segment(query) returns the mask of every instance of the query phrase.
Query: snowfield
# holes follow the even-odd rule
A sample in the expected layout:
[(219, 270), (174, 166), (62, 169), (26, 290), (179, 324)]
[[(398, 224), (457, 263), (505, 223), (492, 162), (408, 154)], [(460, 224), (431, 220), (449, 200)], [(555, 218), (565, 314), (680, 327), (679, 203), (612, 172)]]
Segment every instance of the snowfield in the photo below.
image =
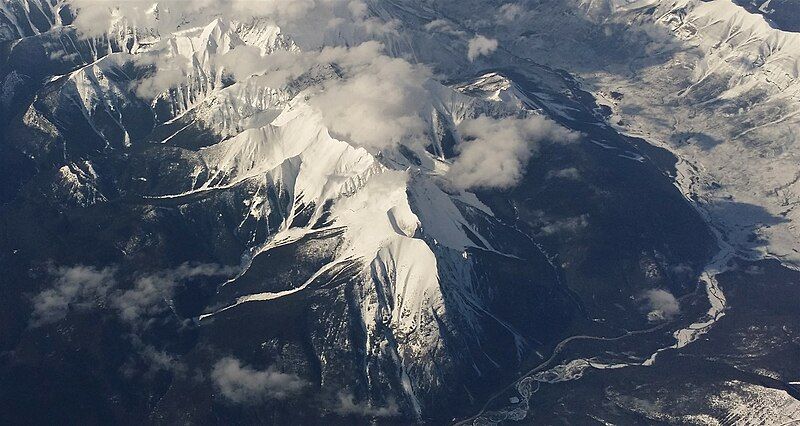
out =
[[(337, 408), (365, 418), (402, 414), (409, 420), (438, 419), (441, 397), (457, 399), (453, 414), (485, 405), (468, 421), (524, 420), (533, 409), (530, 398), (542, 386), (577, 381), (593, 370), (656, 370), (660, 358), (697, 345), (731, 308), (717, 276), (733, 269), (735, 259), (777, 259), (791, 269), (800, 267), (800, 33), (784, 31), (729, 0), (370, 0), (299, 2), (283, 10), (275, 3), (223, 2), (213, 11), (204, 3), (117, 2), (117, 8), (91, 9), (86, 0), (10, 0), (0, 4), (0, 35), (5, 69), (43, 63), (26, 76), (13, 69), (2, 80), (3, 141), (45, 177), (22, 175), (8, 200), (52, 202), (57, 220), (75, 211), (107, 218), (119, 209), (131, 223), (158, 226), (129, 232), (123, 222), (108, 237), (117, 262), (164, 251), (196, 241), (210, 241), (204, 250), (238, 265), (235, 275), (206, 293), (197, 313), (182, 319), (174, 302), (178, 279), (142, 298), (165, 303), (184, 327), (207, 337), (213, 350), (189, 356), (201, 369), (228, 348), (228, 323), (273, 335), (274, 350), (242, 338), (230, 351), (280, 360), (291, 343), (302, 347), (286, 359), (310, 358), (315, 365), (281, 377), (339, 390), (351, 386), (364, 406)], [(742, 423), (757, 418), (743, 407), (756, 407), (758, 415), (775, 422), (798, 418), (797, 401), (752, 383), (706, 401)], [(63, 311), (101, 305), (110, 288), (123, 282), (116, 267), (104, 269), (100, 292), (81, 284), (56, 292)], [(639, 338), (645, 343), (626, 352), (579, 353), (591, 344), (627, 345)], [(282, 314), (308, 323), (270, 326)], [(73, 16), (68, 3), (98, 13)], [(234, 372), (257, 371), (233, 358)], [(675, 154), (638, 145), (635, 136)], [(515, 391), (505, 408), (489, 405)], [(274, 370), (271, 365), (256, 375), (266, 380)], [(661, 294), (661, 306), (641, 295)], [(339, 393), (339, 399), (354, 405), (354, 395)], [(649, 220), (631, 220), (628, 209)]]

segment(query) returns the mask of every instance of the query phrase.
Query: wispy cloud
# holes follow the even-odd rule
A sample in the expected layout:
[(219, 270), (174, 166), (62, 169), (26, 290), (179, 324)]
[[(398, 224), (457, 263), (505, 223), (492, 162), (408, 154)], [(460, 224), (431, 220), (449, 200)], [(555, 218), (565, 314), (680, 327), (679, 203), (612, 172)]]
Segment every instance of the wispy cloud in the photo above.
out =
[(358, 402), (353, 394), (348, 392), (343, 391), (337, 394), (337, 403), (333, 410), (338, 414), (344, 416), (354, 415), (354, 416), (371, 418), (380, 417), (390, 417), (397, 416), (400, 412), (399, 406), (393, 398), (390, 398), (385, 405), (374, 405), (366, 401)]
[(565, 169), (553, 170), (549, 171), (546, 176), (549, 179), (555, 178), (559, 179), (570, 180), (578, 180), (582, 177), (578, 169), (574, 167), (564, 168)]
[(132, 280), (132, 286), (126, 289), (117, 277), (119, 269), (115, 267), (98, 268), (83, 265), (52, 267), (48, 270), (53, 280), (53, 286), (34, 296), (32, 300), (34, 310), (30, 322), (31, 326), (36, 327), (63, 320), (71, 310), (81, 311), (100, 306), (110, 307), (123, 320), (135, 326), (146, 326), (148, 320), (168, 308), (166, 301), (171, 299), (178, 283), (187, 279), (203, 276), (226, 276), (234, 273), (236, 268), (210, 264), (191, 264), (187, 263), (173, 269), (137, 275)]
[(540, 229), (540, 232), (544, 235), (552, 235), (565, 233), (569, 233), (571, 234), (585, 228), (589, 225), (589, 216), (585, 214), (583, 215), (557, 220), (547, 224)]
[(424, 26), (425, 30), (434, 32), (438, 32), (462, 37), (468, 35), (465, 31), (457, 29), (455, 25), (451, 21), (444, 19), (437, 19), (430, 22)]
[(127, 290), (120, 290), (113, 293), (110, 300), (112, 306), (116, 308), (121, 318), (132, 324), (139, 324), (144, 323), (150, 318), (168, 309), (168, 301), (171, 300), (177, 286), (181, 281), (197, 277), (228, 276), (236, 272), (236, 268), (210, 264), (195, 264), (185, 263), (174, 269), (164, 270), (155, 273), (142, 275), (135, 278), (133, 287)]
[(211, 373), (211, 378), (218, 389), (225, 398), (234, 403), (243, 404), (256, 404), (268, 399), (284, 399), (299, 393), (310, 384), (295, 374), (280, 372), (272, 366), (265, 370), (258, 370), (244, 364), (238, 359), (231, 357), (226, 357), (221, 359), (215, 364)]
[(53, 287), (45, 290), (33, 297), (33, 313), (30, 323), (34, 327), (56, 322), (65, 318), (71, 309), (87, 309), (99, 302), (106, 299), (111, 289), (116, 286), (115, 272), (116, 268), (107, 268), (99, 269), (89, 266), (79, 265), (70, 267), (50, 267), (49, 272), (54, 278)]

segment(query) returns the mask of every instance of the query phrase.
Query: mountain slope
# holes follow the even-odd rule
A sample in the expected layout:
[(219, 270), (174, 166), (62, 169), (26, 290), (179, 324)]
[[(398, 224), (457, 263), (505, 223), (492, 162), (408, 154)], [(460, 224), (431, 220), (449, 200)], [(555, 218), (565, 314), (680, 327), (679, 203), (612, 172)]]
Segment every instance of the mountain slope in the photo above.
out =
[[(242, 19), (237, 1), (210, 12), (198, 6), (144, 8), (145, 21), (114, 12), (111, 26), (91, 35), (84, 22), (51, 18), (62, 3), (10, 2), (2, 9), (8, 41), (0, 73), (3, 83), (2, 164), (8, 171), (2, 181), (0, 264), (5, 274), (0, 374), (2, 400), (17, 409), (2, 410), (4, 420), (42, 422), (50, 415), (39, 408), (49, 404), (63, 405), (65, 421), (181, 423), (445, 422), (483, 412), (525, 370), (557, 360), (569, 341), (622, 342), (620, 347), (583, 347), (599, 366), (650, 366), (672, 348), (681, 349), (709, 330), (727, 306), (714, 277), (733, 251), (754, 248), (743, 235), (764, 212), (739, 200), (711, 200), (716, 191), (736, 191), (747, 178), (698, 190), (697, 183), (714, 177), (687, 168), (741, 145), (698, 152), (667, 139), (659, 108), (675, 109), (676, 129), (708, 120), (718, 110), (752, 96), (741, 112), (743, 127), (715, 125), (709, 132), (742, 132), (743, 141), (789, 122), (797, 73), (791, 33), (778, 33), (724, 2), (551, 4), (564, 14), (536, 14), (545, 3), (509, 11), (497, 2), (409, 2), (397, 0), (327, 4)], [(653, 66), (645, 53), (655, 41), (672, 46), (671, 32), (688, 38), (691, 50), (678, 41), (666, 62)], [(683, 55), (697, 55), (702, 74), (688, 87), (682, 73), (657, 79), (685, 62)], [(763, 251), (785, 256), (777, 238), (790, 220), (770, 222)], [(625, 113), (634, 94), (649, 95), (648, 112)], [(470, 54), (479, 33), (498, 38), (500, 44)], [(717, 170), (738, 176), (762, 151), (747, 151), (750, 161)], [(625, 134), (644, 134), (690, 160)], [(787, 108), (786, 119), (768, 123), (766, 110)], [(764, 150), (791, 144), (790, 132), (778, 135)], [(603, 50), (614, 43), (633, 48), (616, 56)], [(43, 7), (52, 20), (28, 26)], [(614, 33), (624, 23), (634, 29), (627, 36)], [(658, 93), (673, 93), (660, 103), (651, 99)], [(550, 66), (569, 68), (580, 80)], [(725, 79), (744, 70), (751, 73), (739, 79)]]

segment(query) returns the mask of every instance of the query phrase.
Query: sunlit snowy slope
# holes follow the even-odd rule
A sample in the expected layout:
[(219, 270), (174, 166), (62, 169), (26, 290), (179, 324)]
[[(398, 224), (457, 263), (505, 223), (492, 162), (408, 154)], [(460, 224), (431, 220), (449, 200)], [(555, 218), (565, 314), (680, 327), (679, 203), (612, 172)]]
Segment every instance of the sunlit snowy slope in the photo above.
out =
[[(787, 420), (798, 416), (795, 387), (798, 319), (777, 304), (771, 312), (786, 327), (736, 328), (739, 345), (714, 337), (753, 364), (710, 360), (705, 343), (731, 316), (748, 325), (757, 311), (733, 284), (746, 274), (781, 277), (764, 283), (782, 287), (800, 258), (798, 141), (800, 125), (800, 35), (758, 13), (728, 1), (437, 1), (385, 0), (144, 2), (75, 0), (7, 0), (0, 7), (0, 267), (5, 275), (0, 306), (0, 419), (39, 423), (50, 417), (46, 404), (73, 422), (230, 423), (536, 422), (603, 420), (625, 423), (746, 417), (741, 407), (756, 404), (769, 418)], [(623, 385), (592, 392), (598, 373), (624, 385), (651, 374), (655, 385), (694, 350), (695, 362), (724, 363), (688, 415), (650, 401), (650, 387), (633, 399)], [(559, 410), (552, 388), (561, 382), (574, 385), (575, 413)], [(769, 339), (789, 342), (773, 353), (752, 355), (752, 346)], [(726, 389), (716, 400), (702, 399), (716, 389)], [(767, 399), (784, 405), (768, 413)]]

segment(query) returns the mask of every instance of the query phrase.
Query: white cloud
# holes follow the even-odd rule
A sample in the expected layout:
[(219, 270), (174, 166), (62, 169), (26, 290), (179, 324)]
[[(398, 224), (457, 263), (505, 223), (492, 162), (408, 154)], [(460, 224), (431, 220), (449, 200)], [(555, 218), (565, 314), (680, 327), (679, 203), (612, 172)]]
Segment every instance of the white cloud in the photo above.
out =
[[(169, 308), (168, 302), (173, 296), (176, 287), (180, 281), (203, 276), (229, 276), (236, 271), (232, 268), (209, 264), (184, 264), (174, 269), (164, 270), (150, 274), (142, 274), (135, 277), (133, 287), (126, 290), (118, 288), (125, 282), (118, 277), (119, 269), (115, 267), (99, 268), (81, 265), (73, 266), (51, 267), (48, 271), (53, 278), (53, 286), (34, 296), (32, 300), (34, 309), (30, 322), (30, 327), (39, 327), (58, 322), (64, 319), (70, 311), (87, 311), (96, 307), (105, 307), (121, 320), (127, 322), (131, 327), (131, 332), (125, 335), (132, 343), (139, 360), (146, 365), (146, 375), (159, 371), (167, 371), (177, 374), (185, 374), (188, 368), (175, 356), (146, 343), (139, 334), (146, 329), (153, 317)], [(125, 374), (136, 374), (138, 370), (136, 358), (131, 358), (122, 369)]]
[(140, 368), (136, 358), (131, 357), (122, 368), (123, 375), (131, 376), (138, 373), (142, 373), (149, 375), (162, 371), (184, 376), (189, 370), (188, 366), (181, 361), (178, 356), (169, 353), (163, 350), (160, 350), (153, 346), (145, 343), (136, 335), (130, 335), (132, 343), (138, 357), (138, 361), (144, 363), (144, 371)]
[(495, 39), (491, 39), (481, 35), (477, 35), (468, 42), (468, 51), (467, 55), (469, 60), (473, 61), (481, 56), (488, 56), (494, 52), (498, 47), (498, 41)]
[(348, 3), (348, 7), (352, 15), (357, 18), (362, 19), (366, 19), (368, 12), (368, 6), (364, 1), (360, 0), (352, 0)]
[(345, 416), (352, 415), (371, 418), (376, 417), (391, 417), (399, 414), (399, 406), (393, 398), (389, 399), (385, 406), (374, 406), (368, 402), (356, 402), (355, 397), (350, 393), (342, 391), (338, 395), (338, 399), (336, 407), (334, 407), (334, 411), (338, 414)]
[(89, 266), (78, 265), (73, 267), (65, 267), (51, 268), (50, 273), (55, 278), (53, 287), (38, 294), (33, 298), (34, 311), (31, 321), (31, 326), (39, 326), (60, 321), (65, 318), (70, 309), (85, 309), (94, 305), (97, 301), (105, 298), (109, 292), (116, 284), (114, 268), (97, 269)]
[(674, 265), (670, 268), (673, 273), (683, 275), (687, 275), (691, 274), (695, 271), (694, 270), (691, 266), (686, 264), (681, 263), (679, 264)]
[(541, 228), (540, 232), (545, 235), (551, 235), (563, 233), (574, 233), (587, 227), (589, 223), (588, 218), (589, 220), (588, 214), (579, 216), (553, 222), (546, 225)]
[(248, 45), (239, 45), (234, 48), (223, 55), (221, 55), (217, 61), (219, 65), (223, 66), (226, 72), (232, 75), (236, 80), (241, 81), (253, 75), (263, 73), (267, 65), (266, 58), (259, 47)]
[(263, 371), (257, 370), (241, 363), (238, 359), (231, 357), (224, 357), (215, 364), (211, 373), (212, 380), (223, 396), (232, 402), (243, 404), (255, 404), (268, 399), (283, 399), (301, 392), (309, 383), (294, 374), (279, 372), (273, 366)]
[(238, 81), (242, 81), (247, 78), (254, 75), (259, 76), (260, 83), (268, 87), (277, 88), (283, 87), (310, 70), (316, 65), (320, 65), (316, 58), (319, 52), (305, 53), (280, 50), (265, 55), (257, 48), (251, 46), (243, 45), (235, 48), (217, 58), (217, 64), (223, 67), (224, 72)]
[(464, 31), (457, 29), (451, 21), (444, 19), (437, 19), (432, 21), (425, 25), (425, 30), (430, 31), (437, 32), (459, 36), (464, 36), (467, 34)]
[(135, 325), (146, 324), (148, 319), (165, 310), (168, 306), (166, 302), (172, 298), (176, 287), (180, 281), (203, 276), (226, 276), (235, 273), (234, 268), (210, 264), (190, 264), (186, 263), (173, 270), (165, 270), (152, 274), (146, 274), (135, 278), (133, 288), (123, 291), (116, 291), (111, 298), (111, 303), (118, 311), (121, 318)]
[(503, 23), (509, 23), (514, 21), (521, 17), (524, 11), (523, 7), (516, 3), (507, 3), (498, 8), (497, 14), (496, 14), (498, 22)]
[(539, 143), (546, 140), (557, 142), (574, 141), (578, 135), (566, 129), (551, 120), (537, 116), (525, 118), (506, 118), (496, 119), (484, 116), (473, 119), (466, 120), (457, 127), (462, 140), (457, 147), (459, 154), (448, 171), (447, 176), (455, 186), (462, 189), (479, 188), (508, 188), (519, 182), (530, 159), (538, 149)]
[(579, 170), (574, 167), (571, 167), (558, 170), (552, 170), (547, 173), (547, 178), (553, 178), (569, 180), (579, 180), (581, 177)]
[(210, 264), (190, 264), (186, 263), (172, 270), (165, 270), (150, 274), (143, 274), (134, 278), (133, 287), (126, 290), (120, 289), (120, 281), (116, 278), (117, 268), (110, 267), (102, 269), (81, 265), (69, 267), (64, 266), (50, 269), (50, 274), (54, 278), (52, 287), (34, 296), (32, 300), (34, 309), (31, 321), (33, 327), (60, 321), (65, 318), (70, 309), (86, 310), (99, 305), (104, 305), (113, 308), (121, 319), (135, 326), (147, 325), (148, 320), (153, 316), (167, 309), (167, 303), (161, 303), (171, 298), (179, 281), (202, 276), (226, 276), (235, 273), (234, 268)]
[(126, 2), (107, 0), (72, 0), (68, 2), (77, 10), (77, 15), (73, 24), (85, 37), (99, 37), (106, 33), (112, 26), (120, 24), (149, 27), (155, 21), (153, 13), (152, 3), (133, 1)]
[[(430, 94), (425, 86), (431, 75), (427, 68), (411, 64), (406, 60), (385, 56), (382, 52), (382, 46), (375, 43), (366, 43), (354, 49), (337, 63), (344, 65), (346, 71), (343, 79), (326, 82), (324, 89), (310, 100), (311, 105), (319, 109), (322, 113), (325, 124), (335, 136), (367, 148), (380, 149), (396, 145), (400, 142), (423, 137), (427, 125), (421, 114), (430, 110)], [(381, 50), (375, 50), (378, 45)]]
[(144, 99), (152, 99), (157, 97), (169, 89), (177, 86), (186, 81), (186, 77), (191, 71), (191, 65), (188, 59), (181, 57), (170, 57), (168, 61), (164, 58), (151, 56), (139, 56), (135, 58), (136, 64), (140, 66), (148, 66), (152, 68), (152, 73), (138, 83), (135, 90), (137, 96)]
[(651, 289), (642, 293), (638, 299), (644, 301), (648, 310), (648, 320), (653, 321), (671, 320), (680, 313), (680, 304), (673, 294), (666, 290), (660, 289)]

